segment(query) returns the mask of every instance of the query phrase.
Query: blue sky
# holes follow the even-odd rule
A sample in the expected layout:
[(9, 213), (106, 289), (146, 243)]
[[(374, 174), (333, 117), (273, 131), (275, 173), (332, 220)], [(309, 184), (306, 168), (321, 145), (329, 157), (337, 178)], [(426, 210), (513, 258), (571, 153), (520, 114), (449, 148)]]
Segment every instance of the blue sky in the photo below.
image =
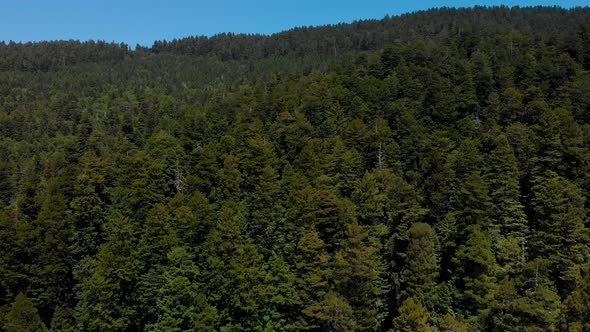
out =
[(0, 40), (31, 41), (63, 39), (100, 40), (123, 42), (133, 45), (138, 44), (151, 46), (154, 40), (169, 39), (193, 35), (212, 35), (219, 32), (274, 33), (298, 26), (330, 24), (369, 18), (381, 18), (387, 14), (394, 15), (417, 10), (445, 6), (463, 7), (477, 5), (556, 5), (564, 7), (585, 6), (590, 5), (590, 0), (546, 1), (470, 1), (408, 0), (404, 1), (392, 0), (387, 1), (309, 0), (269, 0), (251, 1), (217, 0), (206, 1), (196, 0), (0, 0)]

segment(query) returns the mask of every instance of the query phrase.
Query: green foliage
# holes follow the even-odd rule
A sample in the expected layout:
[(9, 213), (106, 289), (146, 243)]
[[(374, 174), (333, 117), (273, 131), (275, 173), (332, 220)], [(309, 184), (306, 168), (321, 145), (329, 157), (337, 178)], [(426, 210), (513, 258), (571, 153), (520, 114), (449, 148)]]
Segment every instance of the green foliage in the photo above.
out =
[(580, 280), (580, 267), (588, 261), (588, 231), (585, 227), (586, 212), (583, 206), (585, 200), (579, 188), (573, 183), (550, 171), (548, 171), (546, 177), (537, 179), (538, 184), (533, 189), (533, 198), (531, 203), (537, 217), (537, 232), (533, 235), (531, 244), (538, 256), (548, 259), (551, 273), (559, 289), (562, 294), (569, 294), (575, 286), (576, 282)]
[(167, 255), (169, 262), (168, 267), (161, 276), (162, 280), (162, 285), (158, 292), (155, 306), (157, 318), (155, 323), (146, 326), (147, 330), (152, 331), (214, 331), (216, 326), (217, 314), (215, 308), (211, 306), (207, 303), (203, 292), (203, 288), (199, 283), (199, 271), (193, 262), (193, 258), (183, 247), (174, 247)]
[(3, 318), (4, 324), (3, 329), (8, 332), (38, 332), (47, 331), (47, 329), (30, 299), (21, 293), (22, 294), (17, 295), (11, 308)]
[(344, 332), (353, 331), (357, 330), (357, 324), (354, 318), (354, 311), (347, 301), (337, 293), (330, 291), (324, 297), (322, 301), (304, 309), (303, 313), (318, 322), (318, 324), (321, 330)]
[(73, 332), (77, 330), (76, 325), (75, 310), (69, 308), (62, 304), (57, 306), (53, 314), (50, 326), (51, 326), (50, 332)]
[(478, 7), (435, 9), (401, 16), (329, 26), (298, 28), (268, 36), (236, 34), (184, 38), (131, 49), (126, 44), (68, 41), (0, 44), (0, 329), (27, 330), (48, 326), (54, 331), (385, 331), (389, 330), (500, 331), (587, 330), (587, 272), (590, 262), (588, 208), (590, 193), (590, 86), (589, 9), (549, 7)]
[(458, 288), (460, 292), (458, 296), (465, 314), (474, 318), (484, 318), (489, 314), (490, 305), (497, 287), (495, 274), (497, 269), (495, 258), (493, 254), (491, 241), (489, 236), (481, 227), (476, 225), (468, 228), (468, 238), (465, 244), (459, 248), (454, 262), (457, 266), (458, 284)]
[(131, 297), (133, 288), (138, 278), (138, 264), (133, 256), (135, 252), (137, 233), (133, 224), (126, 218), (115, 215), (111, 221), (107, 242), (101, 246), (89, 276), (81, 282), (79, 295), (80, 299), (79, 321), (82, 326), (90, 331), (124, 330), (136, 323), (138, 313), (136, 305)]
[(436, 250), (437, 242), (436, 232), (428, 224), (422, 223), (413, 223), (409, 230), (409, 245), (406, 254), (409, 258), (400, 275), (400, 281), (402, 285), (401, 298), (402, 301), (408, 298), (412, 297), (426, 305), (432, 311), (437, 305), (437, 296), (436, 291), (438, 278), (440, 269)]
[(348, 227), (346, 234), (346, 239), (342, 245), (342, 248), (335, 253), (334, 266), (334, 282), (336, 291), (347, 299), (353, 310), (358, 331), (374, 331), (378, 329), (383, 319), (383, 301), (384, 285), (382, 277), (383, 269), (380, 258), (377, 254), (377, 250), (368, 239), (369, 234), (362, 226), (352, 222)]
[(586, 272), (585, 277), (578, 284), (571, 294), (564, 301), (561, 314), (561, 326), (563, 330), (572, 331), (586, 331), (590, 329), (590, 274)]
[(432, 331), (432, 327), (428, 324), (428, 313), (426, 309), (419, 300), (409, 296), (402, 304), (399, 309), (399, 315), (394, 319), (392, 331), (408, 332), (411, 331), (427, 332)]

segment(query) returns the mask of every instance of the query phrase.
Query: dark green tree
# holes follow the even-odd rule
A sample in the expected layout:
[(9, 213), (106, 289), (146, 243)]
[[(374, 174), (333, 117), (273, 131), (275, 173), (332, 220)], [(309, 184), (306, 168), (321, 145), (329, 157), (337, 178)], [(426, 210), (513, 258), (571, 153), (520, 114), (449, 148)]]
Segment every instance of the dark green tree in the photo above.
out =
[(384, 315), (384, 305), (383, 296), (385, 289), (383, 278), (383, 268), (380, 256), (378, 254), (378, 248), (374, 247), (370, 241), (368, 232), (360, 225), (354, 222), (348, 226), (345, 240), (341, 248), (335, 253), (334, 266), (334, 282), (336, 291), (347, 299), (353, 310), (358, 331), (376, 331), (381, 325)]
[(156, 321), (146, 326), (147, 331), (215, 331), (217, 316), (216, 309), (208, 304), (200, 280), (200, 273), (193, 261), (193, 257), (185, 248), (177, 247), (171, 249), (167, 256), (169, 263), (162, 276), (162, 285), (158, 292), (155, 305)]
[(398, 310), (399, 314), (393, 321), (393, 329), (390, 331), (407, 331), (428, 332), (432, 331), (432, 327), (428, 324), (429, 317), (428, 312), (421, 302), (413, 297), (408, 297), (402, 304)]
[(422, 223), (413, 223), (409, 230), (409, 245), (405, 256), (409, 258), (400, 275), (401, 288), (400, 301), (412, 297), (426, 305), (426, 307), (432, 311), (436, 306), (437, 302), (437, 296), (436, 291), (439, 273), (439, 264), (437, 254), (437, 237), (435, 232), (428, 224)]
[(535, 231), (531, 240), (531, 250), (534, 257), (544, 258), (548, 260), (551, 278), (555, 281), (561, 295), (567, 295), (574, 289), (576, 284), (581, 278), (581, 265), (588, 261), (588, 230), (584, 227), (586, 216), (584, 205), (585, 200), (578, 186), (553, 172), (547, 171), (545, 177), (536, 178), (537, 185), (533, 188), (533, 197), (531, 203), (535, 215), (534, 223)]
[(572, 331), (586, 331), (590, 330), (590, 273), (586, 272), (584, 278), (578, 283), (576, 287), (564, 301), (561, 310), (561, 326), (563, 330)]
[(7, 332), (42, 332), (48, 330), (42, 321), (36, 309), (30, 299), (21, 293), (22, 294), (17, 295), (13, 303), (11, 308), (4, 317), (4, 324), (3, 329)]
[(457, 270), (458, 283), (457, 287), (459, 292), (458, 297), (464, 314), (474, 321), (481, 319), (485, 319), (488, 315), (495, 291), (497, 287), (496, 278), (497, 267), (490, 237), (482, 227), (478, 225), (473, 225), (467, 228), (468, 236), (466, 243), (460, 247), (454, 260)]

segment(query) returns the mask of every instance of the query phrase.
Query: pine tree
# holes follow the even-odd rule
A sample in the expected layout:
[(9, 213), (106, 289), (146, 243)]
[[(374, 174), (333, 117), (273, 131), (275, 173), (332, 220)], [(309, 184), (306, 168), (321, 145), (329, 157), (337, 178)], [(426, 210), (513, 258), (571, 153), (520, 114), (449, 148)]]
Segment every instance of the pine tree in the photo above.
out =
[[(303, 312), (315, 306), (322, 300), (329, 289), (329, 281), (331, 278), (330, 257), (325, 250), (325, 244), (320, 238), (318, 232), (312, 227), (308, 227), (304, 232), (297, 245), (295, 260), (295, 266), (297, 273), (297, 282), (298, 296), (301, 300), (301, 304)], [(306, 328), (310, 328), (314, 326), (313, 317), (308, 317), (305, 322)]]
[(488, 168), (488, 172), (487, 176), (490, 187), (490, 195), (493, 205), (492, 217), (500, 229), (501, 234), (508, 237), (515, 237), (523, 240), (528, 234), (526, 217), (523, 210), (524, 208), (520, 201), (519, 177), (517, 161), (515, 157), (512, 149), (505, 135), (500, 135), (495, 140), (496, 147), (491, 153), (487, 164)]
[(354, 319), (354, 311), (345, 298), (335, 292), (331, 291), (326, 293), (322, 301), (312, 305), (304, 309), (303, 313), (318, 322), (320, 330), (324, 331), (345, 332), (357, 331), (357, 324)]
[(138, 277), (138, 264), (134, 256), (136, 246), (137, 232), (136, 227), (126, 218), (119, 215), (115, 215), (110, 218), (107, 240), (100, 248), (90, 275), (87, 279), (81, 281), (79, 297), (80, 297), (79, 322), (83, 328), (91, 331), (124, 330), (135, 326), (138, 314), (136, 306), (131, 296)]
[(362, 170), (364, 166), (364, 160), (360, 153), (354, 147), (348, 148), (340, 139), (336, 139), (328, 161), (330, 168), (328, 174), (334, 177), (336, 187), (344, 197), (349, 197), (354, 189), (354, 186), (357, 178), (362, 174)]
[(284, 258), (275, 252), (270, 258), (268, 264), (268, 278), (267, 283), (272, 289), (271, 297), (269, 301), (269, 307), (264, 312), (264, 318), (265, 322), (264, 329), (268, 331), (287, 331), (296, 327), (297, 321), (301, 315), (301, 300), (299, 292), (297, 288), (297, 278), (294, 267), (286, 262)]
[(377, 248), (372, 245), (368, 238), (369, 234), (361, 225), (354, 222), (347, 227), (346, 239), (342, 245), (341, 249), (336, 252), (334, 264), (334, 281), (336, 291), (347, 299), (353, 309), (358, 331), (377, 331), (384, 317), (383, 304), (384, 283), (382, 277), (383, 269)]
[(518, 168), (517, 161), (505, 135), (500, 135), (495, 140), (496, 146), (489, 156), (486, 177), (490, 186), (490, 196), (492, 204), (491, 221), (492, 230), (498, 263), (509, 272), (514, 273), (518, 271), (518, 267), (524, 263), (525, 251), (529, 234), (528, 224), (523, 205), (520, 202), (520, 192)]
[(468, 325), (464, 322), (451, 314), (446, 314), (440, 318), (438, 325), (439, 331), (444, 332), (468, 332), (469, 330)]
[(467, 228), (468, 236), (466, 243), (460, 247), (454, 260), (457, 270), (459, 298), (461, 302), (461, 307), (466, 315), (473, 320), (484, 319), (489, 312), (496, 286), (496, 277), (495, 275), (497, 270), (495, 258), (492, 249), (492, 244), (489, 235), (478, 225), (473, 225)]
[(259, 313), (269, 306), (272, 290), (266, 283), (268, 273), (261, 254), (246, 232), (246, 220), (243, 213), (243, 207), (232, 201), (228, 201), (222, 206), (217, 226), (212, 229), (202, 247), (202, 271), (204, 280), (207, 280), (206, 290), (212, 304), (219, 312), (221, 329), (255, 329), (264, 325), (262, 318)]
[(409, 230), (409, 245), (405, 256), (409, 258), (400, 275), (401, 289), (401, 300), (412, 297), (425, 304), (428, 309), (433, 310), (437, 301), (436, 294), (437, 279), (439, 274), (439, 267), (436, 249), (437, 241), (436, 233), (428, 224), (422, 223), (413, 223)]
[(74, 230), (72, 223), (66, 216), (66, 198), (64, 192), (69, 180), (61, 178), (53, 178), (48, 181), (47, 188), (43, 196), (43, 202), (35, 224), (41, 237), (36, 249), (38, 253), (36, 266), (38, 264), (37, 274), (32, 287), (37, 298), (42, 300), (39, 309), (41, 314), (45, 317), (46, 313), (60, 301), (72, 301), (68, 294), (72, 293), (73, 282), (70, 272), (73, 266), (70, 251)]
[(562, 330), (573, 331), (586, 331), (590, 330), (590, 274), (587, 270), (584, 278), (580, 281), (570, 295), (564, 300), (561, 311), (561, 326)]
[(393, 328), (390, 332), (428, 332), (432, 331), (432, 327), (428, 323), (429, 316), (427, 311), (420, 301), (412, 297), (408, 297), (398, 309), (398, 316), (393, 321)]
[(352, 193), (352, 200), (358, 208), (358, 217), (363, 225), (372, 225), (383, 222), (385, 213), (384, 209), (386, 197), (383, 193), (382, 186), (377, 181), (377, 177), (372, 173), (366, 172), (362, 178), (357, 184), (355, 189)]
[(546, 276), (536, 262), (529, 262), (524, 268), (524, 272), (522, 277), (514, 280), (510, 279), (504, 279), (498, 283), (498, 288), (487, 323), (489, 327), (496, 330), (509, 331), (520, 331), (525, 328), (528, 331), (556, 331), (560, 300), (558, 295), (554, 290)]
[(59, 304), (54, 311), (50, 326), (51, 326), (50, 332), (73, 332), (77, 331), (76, 324), (75, 310), (72, 309), (63, 304)]
[(47, 331), (46, 327), (43, 323), (36, 309), (30, 299), (21, 293), (15, 297), (15, 299), (10, 310), (3, 319), (5, 323), (3, 327), (6, 332), (40, 332)]
[(134, 255), (134, 259), (137, 263), (138, 275), (137, 283), (133, 291), (133, 297), (137, 304), (138, 312), (141, 316), (140, 321), (140, 325), (142, 326), (149, 322), (153, 322), (156, 318), (155, 308), (159, 290), (162, 286), (162, 275), (167, 262), (166, 255), (173, 248), (180, 245), (180, 242), (176, 232), (176, 228), (171, 217), (167, 207), (161, 204), (157, 204), (149, 212), (144, 222), (142, 232)]
[(588, 231), (584, 225), (586, 214), (584, 207), (584, 196), (576, 185), (548, 170), (545, 177), (535, 179), (538, 184), (533, 189), (533, 196), (531, 204), (535, 214), (535, 231), (531, 243), (532, 253), (535, 257), (548, 258), (551, 277), (555, 280), (558, 289), (562, 295), (567, 295), (575, 288), (576, 282), (580, 280), (580, 265), (587, 261), (589, 254), (587, 244), (589, 240)]
[(282, 193), (280, 187), (279, 174), (269, 165), (263, 167), (261, 173), (255, 181), (254, 190), (257, 194), (250, 196), (249, 201), (250, 221), (249, 226), (251, 234), (253, 234), (253, 239), (258, 246), (266, 258), (274, 248), (281, 245), (280, 242), (285, 242), (280, 231), (283, 226), (283, 208), (281, 204)]
[(103, 243), (105, 234), (103, 228), (106, 219), (105, 200), (109, 198), (105, 192), (105, 188), (109, 183), (109, 178), (108, 174), (112, 172), (109, 158), (100, 158), (93, 153), (89, 153), (82, 156), (80, 162), (79, 173), (74, 183), (74, 196), (69, 203), (68, 217), (75, 227), (74, 242), (71, 249), (76, 257), (93, 256), (97, 253), (99, 246)]
[(161, 276), (162, 285), (157, 294), (155, 309), (157, 320), (145, 328), (149, 331), (215, 331), (217, 317), (215, 308), (208, 304), (200, 281), (199, 271), (193, 262), (193, 257), (183, 247), (174, 247), (167, 255), (169, 263)]

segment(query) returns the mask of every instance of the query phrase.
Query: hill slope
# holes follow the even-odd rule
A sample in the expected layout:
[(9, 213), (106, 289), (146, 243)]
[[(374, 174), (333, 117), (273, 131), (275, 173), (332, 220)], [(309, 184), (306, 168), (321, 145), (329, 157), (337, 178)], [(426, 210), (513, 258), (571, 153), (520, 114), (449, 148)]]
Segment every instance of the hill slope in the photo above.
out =
[(226, 35), (188, 38), (130, 50), (126, 45), (70, 41), (0, 45), (0, 330), (113, 331), (303, 331), (461, 331), (584, 330), (589, 325), (590, 245), (588, 214), (590, 198), (590, 77), (589, 8), (481, 8), (439, 9), (376, 20), (314, 28), (300, 28), (269, 36)]

